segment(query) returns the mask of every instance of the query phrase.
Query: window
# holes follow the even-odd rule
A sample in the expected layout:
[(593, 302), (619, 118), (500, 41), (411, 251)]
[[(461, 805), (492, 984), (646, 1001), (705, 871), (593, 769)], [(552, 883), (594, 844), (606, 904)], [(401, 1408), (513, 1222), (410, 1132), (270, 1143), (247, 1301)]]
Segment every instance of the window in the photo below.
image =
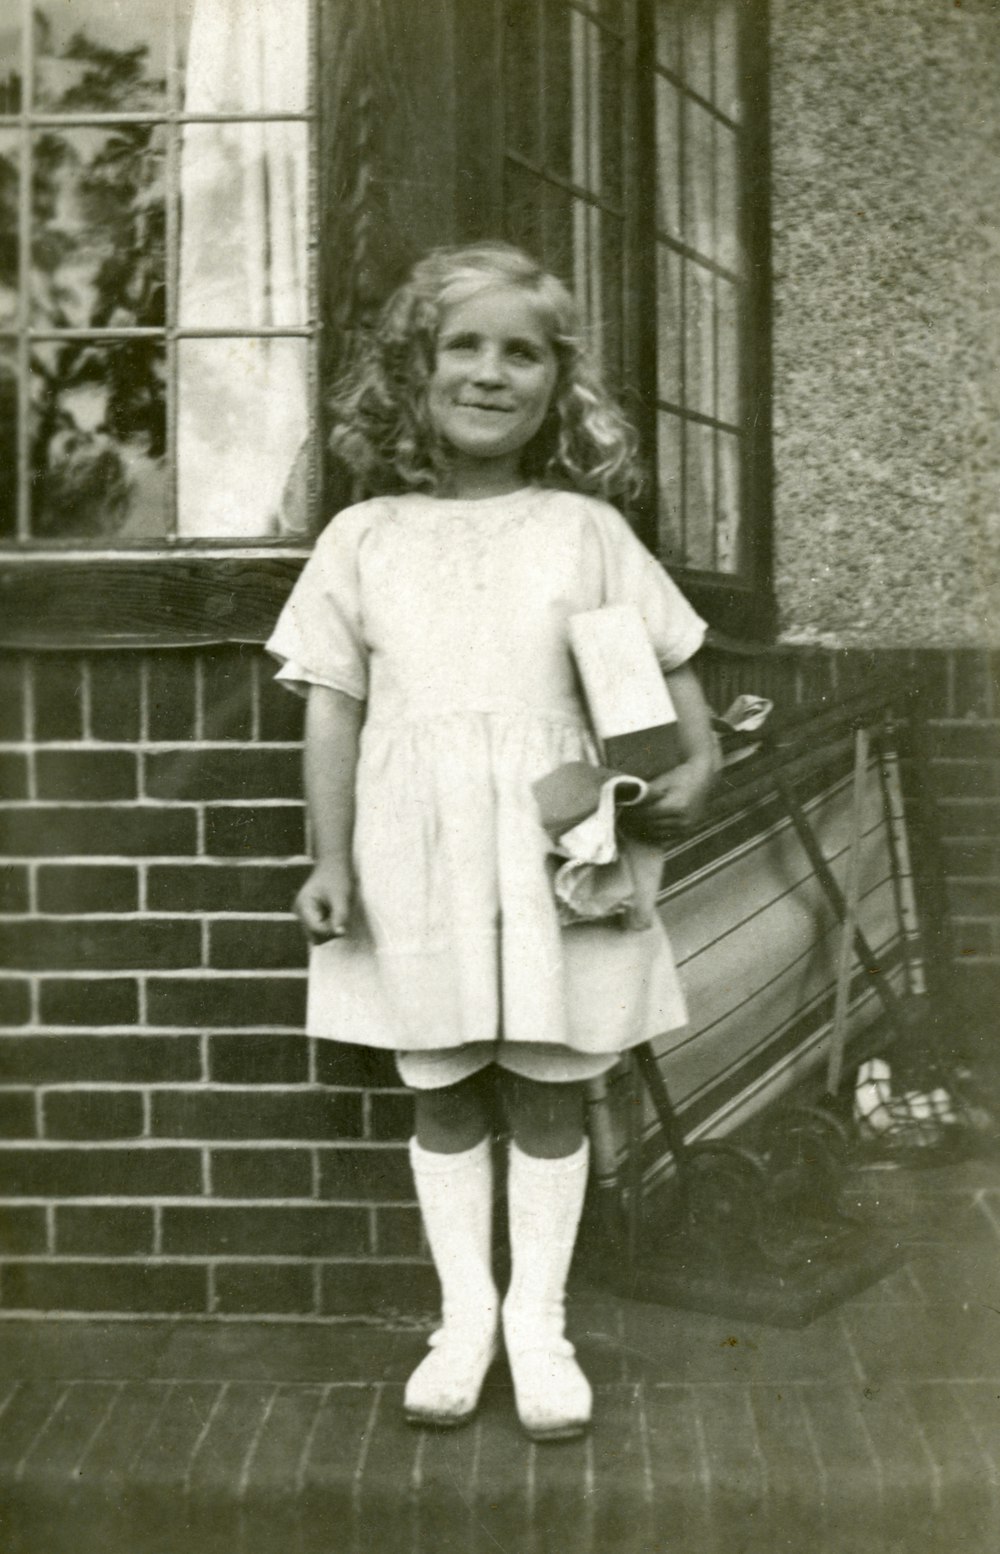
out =
[(314, 109), (310, 0), (18, 0), (0, 29), (0, 461), (6, 473), (0, 493), (0, 538), (33, 549), (56, 543), (128, 546), (151, 541), (250, 539), (301, 535), (312, 523), (317, 327), (309, 212)]
[(767, 619), (766, 361), (762, 276), (766, 231), (762, 181), (763, 72), (759, 60), (762, 7), (728, 0), (503, 0), (502, 65), (503, 96), (502, 221), (506, 234), (543, 254), (574, 286), (588, 314), (604, 364), (642, 429), (652, 480), (646, 506), (636, 516), (648, 542), (671, 564), (714, 621), (738, 632), (763, 627)]
[(263, 637), (316, 527), (350, 497), (350, 484), (323, 458), (321, 387), (336, 372), (353, 329), (430, 245), (503, 234), (533, 249), (575, 286), (609, 375), (639, 427), (652, 479), (631, 518), (715, 625), (736, 634), (768, 629), (767, 277), (765, 0), (323, 0), (15, 0), (0, 27), (0, 540), (8, 641), (105, 641), (112, 589), (118, 641)]

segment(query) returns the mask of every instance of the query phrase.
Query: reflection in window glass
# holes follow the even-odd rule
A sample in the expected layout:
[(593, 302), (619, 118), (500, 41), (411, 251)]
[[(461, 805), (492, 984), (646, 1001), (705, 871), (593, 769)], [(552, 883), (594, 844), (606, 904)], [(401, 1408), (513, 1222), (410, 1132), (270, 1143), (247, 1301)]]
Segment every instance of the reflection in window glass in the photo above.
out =
[(680, 8), (671, 0), (656, 0), (655, 15), (656, 56), (659, 65), (676, 73), (680, 73)]
[(718, 418), (734, 426), (740, 421), (739, 294), (734, 286), (721, 278), (716, 279), (716, 329)]
[(568, 191), (555, 184), (546, 184), (544, 188), (544, 234), (542, 250), (548, 263), (556, 273), (569, 278), (574, 276), (576, 221), (578, 203)]
[(300, 122), (270, 122), (191, 124), (184, 127), (181, 157), (181, 242), (179, 320), (181, 326), (224, 327), (302, 326), (308, 322), (308, 159), (306, 126)]
[(685, 407), (708, 416), (714, 415), (714, 357), (713, 278), (711, 273), (693, 261), (684, 261)]
[[(20, 16), (6, 15), (0, 18), (0, 114), (15, 114), (20, 113), (22, 96), (22, 46)], [(12, 6), (7, 9), (12, 12)]]
[(709, 113), (690, 100), (685, 101), (684, 169), (685, 207), (685, 241), (705, 257), (715, 257), (715, 214), (713, 164), (714, 142), (714, 122)]
[(13, 132), (0, 131), (0, 329), (15, 324), (18, 313), (19, 276), (18, 212), (19, 208), (19, 161), (17, 135)]
[[(10, 113), (20, 105), (20, 70), (28, 70), (35, 91), (24, 122), (0, 128), (0, 386), (4, 394), (0, 450), (8, 483), (0, 505), (0, 529), (19, 538), (129, 541), (176, 534), (252, 536), (305, 530), (309, 488), (304, 448), (315, 332), (308, 257), (310, 34), (311, 0), (28, 0), (7, 8), (34, 20), (27, 38), (15, 22), (0, 22), (0, 108)], [(237, 519), (220, 486), (241, 490), (231, 459), (207, 460), (197, 417), (226, 426), (243, 466), (255, 467), (247, 450), (276, 463), (269, 485), (256, 470)], [(182, 338), (189, 331), (248, 335), (243, 347), (214, 339), (202, 351)], [(32, 487), (17, 502), (9, 489), (19, 450)], [(259, 339), (258, 331), (299, 331), (302, 339)], [(173, 459), (191, 460), (196, 479), (179, 478)], [(187, 504), (178, 524), (172, 498), (181, 484)], [(29, 200), (18, 171), (31, 166)], [(227, 383), (220, 369), (223, 356), (236, 381)], [(28, 232), (18, 230), (27, 203)]]
[(35, 136), (32, 151), (32, 319), (35, 327), (113, 327), (158, 326), (164, 323), (165, 251), (164, 181), (165, 130), (147, 125), (128, 124), (41, 132)]
[(601, 220), (602, 281), (601, 286), (602, 310), (596, 321), (599, 332), (599, 357), (611, 383), (621, 386), (623, 382), (624, 360), (623, 322), (624, 308), (624, 277), (621, 259), (623, 248), (622, 223), (612, 217), (603, 216)]
[(715, 29), (715, 67), (714, 100), (720, 111), (736, 122), (741, 121), (743, 109), (740, 82), (739, 37), (739, 19), (737, 13), (737, 0), (716, 0)]
[(169, 7), (165, 0), (90, 0), (43, 0), (34, 6), (35, 32), (35, 105), (46, 112), (121, 112), (163, 108), (166, 104)]
[(686, 559), (683, 528), (681, 423), (676, 416), (661, 412), (657, 417), (658, 447), (658, 535), (660, 550), (666, 560), (682, 564)]
[(657, 205), (656, 220), (659, 231), (677, 240), (681, 239), (680, 124), (680, 98), (676, 89), (662, 77), (656, 79), (656, 141)]
[(508, 148), (537, 163), (540, 155), (538, 118), (540, 98), (539, 77), (541, 54), (539, 43), (539, 10), (535, 0), (506, 0), (503, 32), (505, 95), (505, 140)]
[(683, 61), (682, 70), (686, 86), (710, 102), (712, 97), (713, 14), (717, 0), (685, 0), (681, 12), (682, 49)]
[(735, 573), (742, 569), (745, 559), (742, 554), (742, 509), (740, 471), (741, 450), (739, 438), (720, 431), (717, 435), (718, 480), (717, 504), (718, 512), (716, 528), (717, 536), (717, 554), (715, 564), (720, 572)]
[(307, 105), (309, 76), (307, 0), (195, 0), (187, 35), (185, 52), (183, 107), (189, 113), (305, 112)]
[(573, 82), (571, 20), (575, 29), (578, 18), (562, 5), (550, 3), (543, 8), (543, 104), (545, 128), (545, 167), (547, 171), (563, 178), (572, 177), (573, 125), (573, 107), (571, 103), (571, 91), (580, 84)]
[(595, 341), (600, 352), (601, 327), (605, 312), (603, 294), (604, 275), (602, 262), (603, 250), (601, 235), (603, 220), (601, 210), (576, 200), (572, 206), (574, 231), (573, 244), (573, 291), (586, 319), (591, 320)]
[(734, 133), (723, 126), (716, 125), (716, 212), (717, 256), (720, 263), (736, 273), (741, 269), (738, 216), (737, 146)]
[(504, 169), (503, 204), (504, 218), (504, 235), (513, 242), (521, 244), (532, 253), (545, 256), (542, 210), (545, 185), (533, 175), (512, 161), (506, 161)]
[(599, 36), (595, 27), (577, 12), (571, 12), (569, 37), (570, 79), (573, 99), (571, 116), (572, 132), (571, 176), (574, 183), (591, 193), (600, 194), (602, 185), (601, 148), (601, 82)]
[(32, 533), (39, 538), (139, 540), (159, 536), (167, 531), (164, 394), (165, 367), (162, 344), (137, 339), (108, 346), (85, 340), (35, 342), (32, 353)]
[(14, 343), (0, 340), (0, 537), (7, 539), (16, 534), (17, 520), (18, 416), (18, 389)]
[(657, 304), (658, 327), (657, 336), (658, 394), (660, 399), (676, 406), (682, 403), (681, 370), (682, 313), (681, 308), (681, 278), (682, 262), (678, 255), (663, 244), (658, 247)]
[(685, 482), (684, 499), (685, 541), (685, 563), (693, 568), (711, 570), (714, 566), (715, 547), (714, 478), (714, 432), (711, 428), (692, 421), (684, 424), (685, 450)]
[(308, 402), (308, 342), (304, 338), (272, 338), (181, 339), (178, 347), (178, 531), (182, 536), (229, 537), (301, 534), (306, 527)]
[(600, 34), (599, 39), (600, 60), (601, 128), (600, 186), (606, 199), (616, 205), (621, 205), (623, 190), (622, 144), (623, 84), (623, 50), (620, 42)]

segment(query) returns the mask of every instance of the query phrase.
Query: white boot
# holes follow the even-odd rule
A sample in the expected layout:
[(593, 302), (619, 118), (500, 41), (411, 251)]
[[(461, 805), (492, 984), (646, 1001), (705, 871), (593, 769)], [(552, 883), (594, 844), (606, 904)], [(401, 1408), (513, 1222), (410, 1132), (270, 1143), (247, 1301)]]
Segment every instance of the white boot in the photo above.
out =
[(582, 1434), (590, 1423), (593, 1393), (574, 1356), (574, 1347), (564, 1337), (564, 1295), (587, 1183), (589, 1147), (585, 1138), (577, 1152), (565, 1158), (545, 1159), (530, 1156), (510, 1144), (508, 1195), (512, 1268), (510, 1288), (503, 1305), (503, 1327), (519, 1419), (526, 1432), (535, 1440), (564, 1439)]
[(430, 1337), (430, 1351), (408, 1380), (404, 1396), (404, 1411), (410, 1423), (443, 1426), (461, 1425), (475, 1413), (484, 1379), (498, 1349), (498, 1293), (492, 1276), (492, 1143), (489, 1137), (469, 1150), (454, 1155), (424, 1150), (414, 1137), (410, 1145), (410, 1155), (424, 1226), (442, 1289), (442, 1327)]

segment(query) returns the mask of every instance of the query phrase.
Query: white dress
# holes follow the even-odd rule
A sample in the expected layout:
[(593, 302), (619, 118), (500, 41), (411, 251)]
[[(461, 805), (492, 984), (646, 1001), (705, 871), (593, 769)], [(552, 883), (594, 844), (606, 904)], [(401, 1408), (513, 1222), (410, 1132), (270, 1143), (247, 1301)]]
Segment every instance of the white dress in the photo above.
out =
[(311, 954), (307, 1030), (312, 1035), (407, 1051), (499, 1040), (561, 1044), (588, 1053), (612, 1052), (683, 1027), (687, 1015), (666, 936), (658, 919), (646, 931), (625, 930), (614, 921), (560, 927), (553, 897), (548, 847), (531, 792), (532, 782), (566, 760), (596, 758), (568, 646), (567, 617), (578, 611), (632, 601), (642, 614), (664, 670), (684, 664), (701, 644), (705, 625), (614, 509), (593, 497), (528, 487), (511, 495), (467, 501), (412, 494), (370, 500), (340, 513), (321, 535), (266, 645), (285, 664), (278, 677), (299, 689), (316, 682), (367, 702), (358, 767), (354, 855), (360, 905), (347, 936), (317, 948)]

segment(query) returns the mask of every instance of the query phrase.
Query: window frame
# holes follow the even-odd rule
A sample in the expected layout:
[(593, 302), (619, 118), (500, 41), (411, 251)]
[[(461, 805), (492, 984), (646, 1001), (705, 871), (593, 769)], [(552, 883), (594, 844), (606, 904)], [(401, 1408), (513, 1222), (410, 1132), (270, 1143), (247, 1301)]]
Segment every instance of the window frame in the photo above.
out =
[[(11, 649), (203, 645), (215, 641), (263, 641), (309, 550), (312, 541), (262, 536), (212, 539), (165, 534), (128, 542), (67, 540), (30, 534), (31, 434), (29, 404), (32, 344), (83, 339), (104, 345), (143, 339), (163, 344), (166, 366), (166, 486), (171, 518), (177, 518), (177, 343), (186, 339), (299, 338), (308, 341), (308, 467), (306, 500), (312, 534), (316, 528), (321, 495), (320, 396), (319, 242), (320, 0), (306, 0), (308, 70), (305, 107), (297, 111), (188, 112), (181, 106), (177, 13), (173, 0), (168, 0), (166, 88), (163, 104), (145, 110), (106, 112), (81, 108), (63, 112), (35, 107), (31, 0), (21, 0), (21, 100), (18, 113), (0, 115), (0, 129), (17, 132), (19, 150), (19, 291), (16, 322), (1, 333), (13, 343), (18, 390), (16, 493), (17, 533), (0, 542), (0, 646)], [(164, 126), (167, 131), (164, 265), (165, 316), (162, 325), (113, 328), (34, 327), (31, 322), (32, 144), (36, 132), (112, 127), (118, 124)], [(185, 124), (303, 122), (308, 146), (308, 317), (301, 325), (204, 328), (178, 323), (179, 265), (180, 137)]]
[[(742, 471), (748, 560), (741, 575), (703, 571), (669, 562), (671, 573), (718, 633), (732, 638), (771, 640), (777, 623), (773, 586), (771, 399), (771, 308), (768, 53), (768, 0), (757, 0), (744, 11), (742, 78), (749, 83), (739, 238), (747, 260), (747, 314), (741, 338), (742, 419), (746, 430)], [(655, 101), (655, 0), (623, 0), (626, 86), (623, 103), (624, 299), (623, 375), (629, 412), (655, 469), (657, 388), (655, 331), (645, 322), (657, 316), (656, 235), (646, 213), (655, 207), (656, 173)], [(495, 83), (504, 81), (504, 0), (493, 0), (494, 34), (491, 40), (470, 32), (469, 57), (478, 63), (468, 89), (462, 143), (491, 149), (487, 158), (480, 154), (470, 177), (486, 195), (478, 210), (467, 207), (461, 237), (472, 239), (504, 230), (505, 101)], [(652, 482), (627, 511), (637, 533), (653, 552), (658, 553), (658, 494)], [(564, 0), (568, 8), (597, 17), (596, 0)]]
[[(772, 640), (776, 628), (776, 605), (773, 590), (773, 496), (771, 418), (771, 230), (770, 199), (769, 0), (755, 0), (743, 10), (741, 77), (747, 88), (746, 122), (743, 131), (739, 236), (747, 267), (747, 315), (741, 326), (740, 393), (744, 433), (742, 470), (746, 565), (741, 575), (707, 571), (670, 562), (670, 570), (689, 598), (717, 632), (735, 639)], [(639, 207), (656, 208), (655, 70), (648, 64), (642, 78), (637, 140)], [(647, 319), (657, 316), (656, 238), (648, 231), (639, 241), (637, 262), (640, 315)], [(651, 330), (646, 332), (648, 357), (639, 380), (644, 387), (639, 428), (644, 447), (655, 449), (657, 406), (655, 344)], [(657, 495), (655, 490), (644, 494), (633, 517), (638, 534), (655, 553), (658, 545)], [(647, 62), (656, 59), (654, 0), (637, 0), (639, 53)]]

